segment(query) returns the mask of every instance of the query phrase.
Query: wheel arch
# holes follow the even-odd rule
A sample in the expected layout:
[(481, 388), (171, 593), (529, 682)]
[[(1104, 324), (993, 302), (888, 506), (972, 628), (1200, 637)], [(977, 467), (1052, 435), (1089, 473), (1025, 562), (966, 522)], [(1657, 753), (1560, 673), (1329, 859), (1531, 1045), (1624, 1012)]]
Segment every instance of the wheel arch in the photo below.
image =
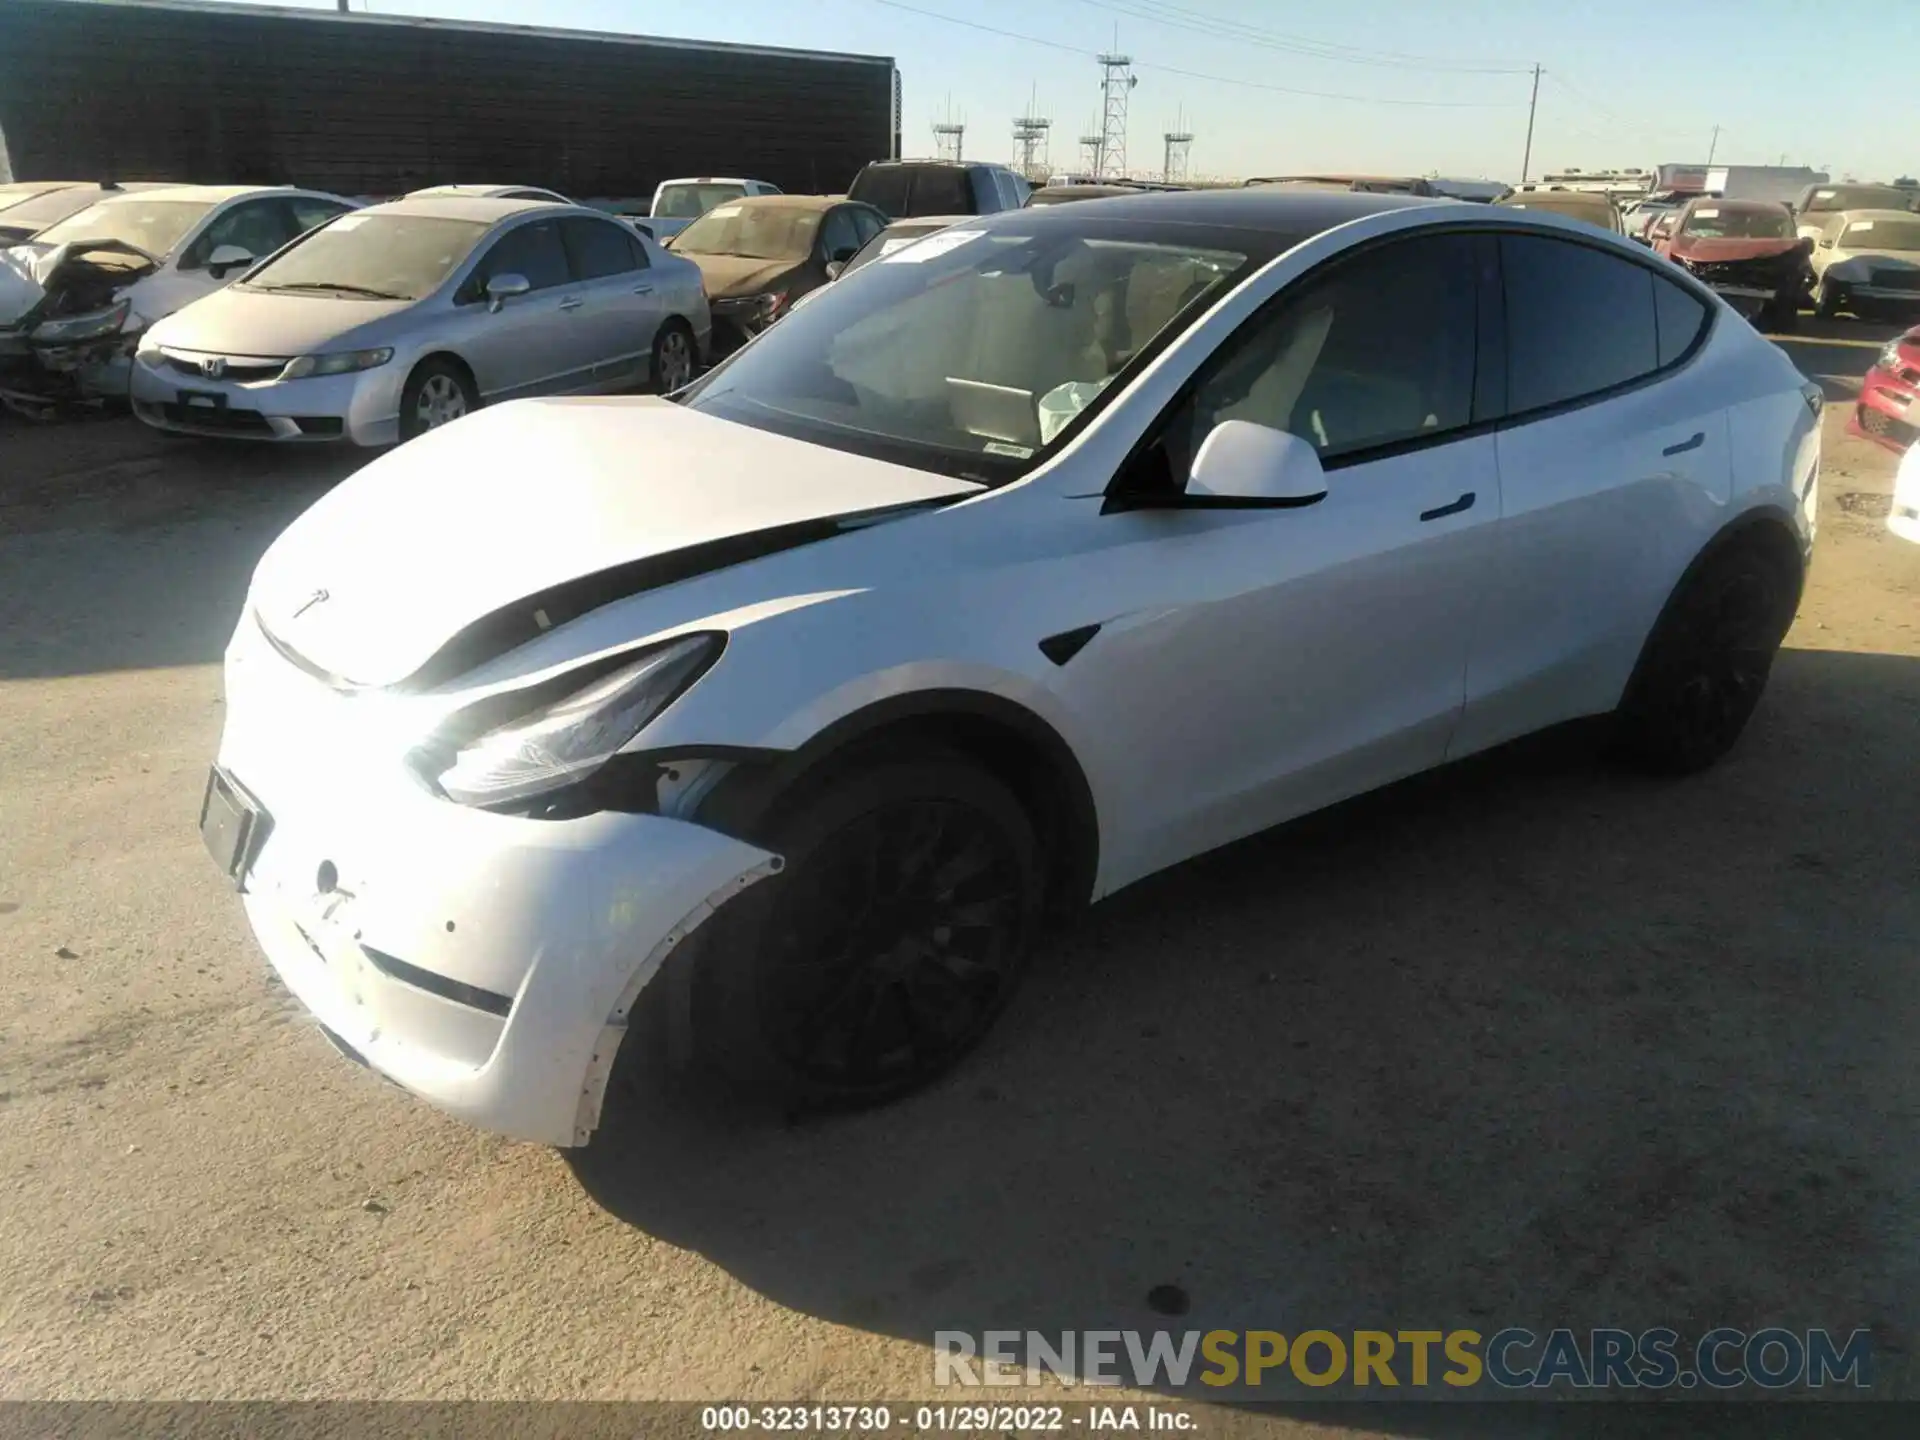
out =
[(1643, 640), (1622, 696), (1622, 704), (1630, 700), (1644, 674), (1653, 643), (1667, 623), (1674, 608), (1696, 578), (1721, 556), (1747, 546), (1767, 555), (1787, 579), (1792, 595), (1788, 618), (1797, 610), (1805, 585), (1806, 559), (1794, 525), (1786, 512), (1769, 504), (1746, 510), (1729, 520), (1701, 547), (1673, 585)]
[(879, 752), (913, 749), (945, 749), (975, 761), (1008, 785), (1025, 806), (1040, 833), (1048, 858), (1048, 903), (1055, 910), (1075, 909), (1091, 900), (1100, 858), (1099, 818), (1093, 790), (1074, 750), (1049, 722), (1018, 702), (984, 691), (952, 688), (914, 692), (881, 699), (835, 720), (794, 751), (733, 752), (737, 765), (699, 807), (698, 821), (743, 838), (750, 838), (784, 795), (797, 785)]

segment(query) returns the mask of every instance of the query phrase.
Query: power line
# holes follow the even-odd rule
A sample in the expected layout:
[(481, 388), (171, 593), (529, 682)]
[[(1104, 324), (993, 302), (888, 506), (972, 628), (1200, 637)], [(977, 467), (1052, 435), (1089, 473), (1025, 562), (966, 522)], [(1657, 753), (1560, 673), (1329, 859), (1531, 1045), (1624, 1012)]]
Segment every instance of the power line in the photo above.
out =
[(1331, 62), (1404, 69), (1484, 74), (1530, 74), (1530, 68), (1486, 65), (1347, 46), (1284, 33), (1151, 0), (1079, 0), (1093, 8), (1215, 38)]
[[(1303, 97), (1357, 103), (1432, 108), (1485, 109), (1513, 108), (1526, 104), (1521, 101), (1484, 102), (1421, 100), (1398, 97), (1364, 96), (1316, 91), (1212, 74), (1159, 63), (1138, 62), (1137, 67), (1213, 83)], [(870, 0), (876, 4), (973, 30), (1090, 58), (1098, 58), (1097, 52), (1077, 46), (1017, 32), (929, 10), (898, 0)]]

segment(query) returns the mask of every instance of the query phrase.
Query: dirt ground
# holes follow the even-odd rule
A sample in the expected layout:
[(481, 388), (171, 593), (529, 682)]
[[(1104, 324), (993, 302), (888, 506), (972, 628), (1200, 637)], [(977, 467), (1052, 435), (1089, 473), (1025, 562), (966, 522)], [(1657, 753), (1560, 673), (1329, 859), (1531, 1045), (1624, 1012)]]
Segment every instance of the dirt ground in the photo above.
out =
[[(660, 1106), (593, 1165), (472, 1132), (339, 1059), (274, 986), (193, 826), (222, 716), (217, 660), (258, 552), (354, 458), (164, 441), (119, 418), (37, 428), (0, 418), (0, 1275), (0, 1398), (829, 1398), (929, 1396), (935, 1329), (1432, 1327), (1871, 1327), (1879, 1395), (1915, 1395), (1909, 1354), (1920, 1335), (1920, 1081), (1911, 1038), (1920, 1031), (1920, 551), (1884, 531), (1893, 457), (1844, 437), (1842, 405), (1830, 406), (1820, 547), (1805, 603), (1757, 719), (1734, 757), (1704, 778), (1660, 784), (1621, 775), (1566, 739), (1525, 743), (1209, 856), (1121, 894), (1052, 946), (984, 1052), (934, 1091), (877, 1113), (782, 1128), (716, 1127)], [(1872, 360), (1876, 334), (1851, 325), (1789, 347), (1839, 402)], [(1440, 1434), (1435, 1414), (1304, 1410), (1272, 1422), (1300, 1433)], [(1162, 1284), (1191, 1296), (1191, 1313), (1169, 1323), (1146, 1300)]]

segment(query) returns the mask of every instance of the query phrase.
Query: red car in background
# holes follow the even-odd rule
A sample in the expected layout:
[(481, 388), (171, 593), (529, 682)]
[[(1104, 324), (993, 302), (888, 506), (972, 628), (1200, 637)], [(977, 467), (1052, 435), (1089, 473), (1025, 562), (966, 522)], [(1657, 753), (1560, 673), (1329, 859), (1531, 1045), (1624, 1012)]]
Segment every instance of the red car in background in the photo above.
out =
[(1916, 326), (1887, 343), (1875, 365), (1866, 373), (1849, 427), (1851, 432), (1899, 453), (1920, 441), (1920, 326)]
[(1812, 240), (1797, 235), (1792, 213), (1782, 203), (1698, 198), (1686, 202), (1671, 219), (1664, 218), (1655, 224), (1653, 249), (1680, 265), (1723, 296), (1738, 312), (1764, 329), (1790, 329), (1813, 287)]

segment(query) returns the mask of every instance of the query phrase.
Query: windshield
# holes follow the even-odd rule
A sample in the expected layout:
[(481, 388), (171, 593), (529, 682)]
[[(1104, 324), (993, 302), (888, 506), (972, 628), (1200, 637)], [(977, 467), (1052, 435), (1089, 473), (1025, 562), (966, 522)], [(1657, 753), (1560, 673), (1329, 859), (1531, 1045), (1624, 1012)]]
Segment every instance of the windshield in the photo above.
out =
[(297, 290), (338, 293), (370, 298), (417, 300), (435, 291), (469, 255), (490, 227), (482, 222), (393, 214), (347, 214), (314, 232), (248, 278), (244, 288), (271, 291)]
[(1903, 252), (1920, 251), (1920, 218), (1912, 221), (1898, 221), (1878, 220), (1858, 222), (1848, 227), (1842, 243), (1848, 249)]
[(1791, 218), (1784, 209), (1752, 210), (1734, 210), (1716, 206), (1697, 208), (1687, 217), (1682, 227), (1682, 233), (1690, 237), (1712, 239), (1792, 239), (1794, 235)]
[[(1168, 226), (1059, 224), (1080, 206), (1020, 213), (1019, 227), (957, 226), (897, 251), (822, 291), (685, 394), (689, 408), (832, 447), (992, 484), (1023, 474), (1156, 338), (1199, 314), (1198, 304), (1247, 271), (1250, 252), (1194, 243)], [(1230, 230), (1227, 239), (1285, 248), (1288, 238)]]
[(759, 206), (731, 204), (714, 209), (692, 223), (675, 238), (672, 248), (678, 252), (772, 260), (800, 260), (810, 254), (822, 217), (821, 212), (785, 205)]
[(213, 208), (212, 201), (116, 199), (95, 204), (34, 236), (36, 243), (57, 244), (75, 241), (120, 240), (156, 257), (170, 253), (193, 226)]
[(718, 206), (745, 197), (745, 187), (737, 184), (677, 184), (662, 187), (655, 201), (652, 214), (658, 218), (695, 219)]
[(1808, 213), (1853, 209), (1874, 209), (1879, 208), (1906, 209), (1911, 207), (1915, 193), (1893, 187), (1871, 186), (1830, 186), (1813, 189), (1801, 210)]

